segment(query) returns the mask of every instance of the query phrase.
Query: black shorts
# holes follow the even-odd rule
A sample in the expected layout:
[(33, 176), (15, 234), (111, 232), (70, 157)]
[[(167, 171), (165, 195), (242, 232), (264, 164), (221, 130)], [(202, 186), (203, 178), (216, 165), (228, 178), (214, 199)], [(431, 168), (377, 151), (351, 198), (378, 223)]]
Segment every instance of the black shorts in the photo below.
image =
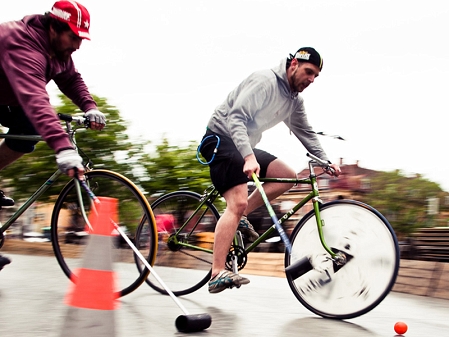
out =
[[(34, 127), (26, 116), (22, 108), (18, 106), (4, 106), (0, 105), (0, 124), (5, 127), (9, 128), (7, 134), (22, 135), (36, 135), (38, 134)], [(33, 141), (10, 139), (5, 139), (6, 145), (12, 150), (23, 153), (29, 153), (33, 151), (37, 141)]]
[[(209, 130), (206, 131), (200, 149), (202, 155), (208, 163), (212, 158), (217, 142), (216, 134), (220, 139), (220, 143), (214, 158), (209, 164), (211, 181), (220, 193), (221, 195), (232, 187), (242, 184), (246, 184), (250, 180), (243, 171), (244, 160), (230, 137), (218, 135)], [(260, 177), (266, 177), (268, 165), (278, 157), (259, 149), (252, 149), (260, 166)]]

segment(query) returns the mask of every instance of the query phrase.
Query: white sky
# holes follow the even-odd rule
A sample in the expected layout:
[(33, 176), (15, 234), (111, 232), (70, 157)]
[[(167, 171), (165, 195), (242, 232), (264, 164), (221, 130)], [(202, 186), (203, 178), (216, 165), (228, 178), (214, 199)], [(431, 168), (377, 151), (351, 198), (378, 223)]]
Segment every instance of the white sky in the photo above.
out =
[[(165, 135), (174, 144), (192, 140), (200, 140), (212, 111), (238, 83), (253, 71), (272, 67), (302, 46), (314, 46), (324, 58), (324, 67), (320, 76), (303, 94), (310, 121), (315, 130), (344, 137), (346, 142), (323, 137), (322, 144), (332, 161), (337, 162), (343, 157), (345, 163), (351, 164), (358, 160), (360, 166), (377, 170), (401, 169), (406, 174), (420, 173), (449, 191), (448, 109), (447, 94), (449, 71), (449, 47), (447, 36), (449, 29), (449, 0), (418, 1), (414, 0), (226, 0), (179, 0), (165, 1), (139, 0), (124, 2), (100, 0), (82, 0), (90, 12), (92, 41), (86, 41), (74, 55), (76, 65), (93, 94), (107, 98), (131, 124), (130, 133), (157, 142)], [(282, 124), (265, 133), (258, 147), (270, 151), (286, 161), (299, 171), (306, 166), (305, 150)], [(0, 11), (0, 21), (19, 19), (28, 14), (49, 11), (54, 2), (46, 0), (24, 0), (10, 3)]]

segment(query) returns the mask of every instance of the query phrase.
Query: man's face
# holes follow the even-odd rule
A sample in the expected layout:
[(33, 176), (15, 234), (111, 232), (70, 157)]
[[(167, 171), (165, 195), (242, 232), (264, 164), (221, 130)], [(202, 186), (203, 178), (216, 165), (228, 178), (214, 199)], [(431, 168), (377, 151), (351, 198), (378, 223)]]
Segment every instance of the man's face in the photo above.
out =
[(71, 30), (58, 33), (50, 27), (50, 42), (52, 50), (54, 54), (59, 60), (64, 61), (69, 60), (73, 52), (77, 50), (80, 46), (83, 40), (79, 37)]
[(293, 92), (301, 92), (305, 89), (312, 83), (313, 83), (315, 78), (319, 76), (320, 70), (317, 66), (311, 63), (306, 62), (301, 64), (297, 59), (293, 59), (290, 66), (287, 74), (290, 87)]

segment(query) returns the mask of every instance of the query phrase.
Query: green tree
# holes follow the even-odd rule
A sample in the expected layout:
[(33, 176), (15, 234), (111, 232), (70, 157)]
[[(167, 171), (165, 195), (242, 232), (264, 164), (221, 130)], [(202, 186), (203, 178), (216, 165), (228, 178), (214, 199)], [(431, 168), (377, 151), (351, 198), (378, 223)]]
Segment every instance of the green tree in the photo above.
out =
[(147, 154), (142, 157), (142, 165), (145, 171), (147, 179), (145, 181), (141, 181), (141, 185), (154, 196), (177, 190), (189, 190), (201, 193), (211, 184), (208, 166), (201, 165), (197, 160), (196, 155), (197, 143), (193, 141), (189, 142), (186, 146), (178, 146), (170, 145), (168, 139), (164, 138), (161, 144), (157, 145), (153, 154)]
[[(104, 168), (115, 171), (125, 175), (133, 181), (134, 177), (133, 163), (148, 142), (130, 142), (127, 133), (127, 123), (121, 118), (118, 110), (108, 104), (105, 98), (94, 96), (100, 111), (104, 113), (108, 124), (103, 131), (97, 131), (80, 128), (77, 133), (77, 142), (82, 151), (83, 159), (87, 162), (88, 158), (93, 162), (95, 168)], [(30, 196), (57, 168), (54, 153), (45, 142), (39, 142), (34, 152), (24, 156), (1, 172), (2, 180), (2, 187), (14, 187), (11, 196), (17, 199)], [(61, 94), (59, 97), (62, 105), (56, 107), (56, 112), (68, 114), (83, 114), (68, 98)], [(44, 197), (49, 197), (59, 192), (61, 185), (68, 181), (68, 177), (60, 179)]]
[(427, 208), (428, 198), (438, 197), (443, 198), (445, 193), (438, 184), (425, 179), (421, 177), (406, 177), (398, 170), (391, 172), (378, 172), (370, 179), (370, 192), (360, 199), (374, 207), (386, 217), (393, 227), (398, 235), (403, 236), (407, 236), (417, 228), (437, 225), (435, 216), (427, 214)]

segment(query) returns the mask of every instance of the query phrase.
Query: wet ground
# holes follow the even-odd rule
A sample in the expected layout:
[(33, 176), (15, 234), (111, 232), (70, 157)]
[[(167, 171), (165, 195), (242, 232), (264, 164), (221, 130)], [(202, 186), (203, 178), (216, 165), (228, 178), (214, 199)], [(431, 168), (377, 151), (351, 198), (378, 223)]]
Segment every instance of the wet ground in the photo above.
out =
[[(190, 314), (209, 313), (212, 317), (212, 326), (203, 332), (186, 334), (178, 332), (175, 327), (175, 319), (183, 313), (171, 298), (157, 293), (145, 284), (131, 294), (120, 299), (118, 309), (112, 311), (112, 315), (105, 319), (99, 310), (89, 310), (92, 317), (98, 316), (98, 324), (115, 329), (115, 336), (223, 336), (340, 336), (344, 337), (385, 336), (396, 336), (392, 326), (398, 321), (407, 322), (409, 329), (405, 336), (436, 336), (447, 337), (449, 330), (449, 301), (426, 297), (395, 293), (391, 293), (380, 305), (370, 312), (360, 317), (345, 321), (330, 320), (321, 318), (308, 311), (297, 301), (284, 278), (244, 275), (251, 279), (251, 283), (239, 289), (227, 290), (219, 294), (210, 295), (205, 287), (190, 295), (180, 298), (181, 303), (185, 306)], [(0, 335), (17, 337), (26, 336), (40, 337), (65, 336), (63, 325), (71, 316), (67, 316), (70, 308), (64, 300), (69, 288), (70, 283), (59, 268), (55, 258), (51, 256), (22, 255), (2, 252), (14, 261), (0, 272)], [(134, 266), (130, 265), (130, 275), (136, 272)], [(83, 336), (92, 336), (88, 332), (82, 331)], [(176, 278), (176, 270), (170, 276)]]

